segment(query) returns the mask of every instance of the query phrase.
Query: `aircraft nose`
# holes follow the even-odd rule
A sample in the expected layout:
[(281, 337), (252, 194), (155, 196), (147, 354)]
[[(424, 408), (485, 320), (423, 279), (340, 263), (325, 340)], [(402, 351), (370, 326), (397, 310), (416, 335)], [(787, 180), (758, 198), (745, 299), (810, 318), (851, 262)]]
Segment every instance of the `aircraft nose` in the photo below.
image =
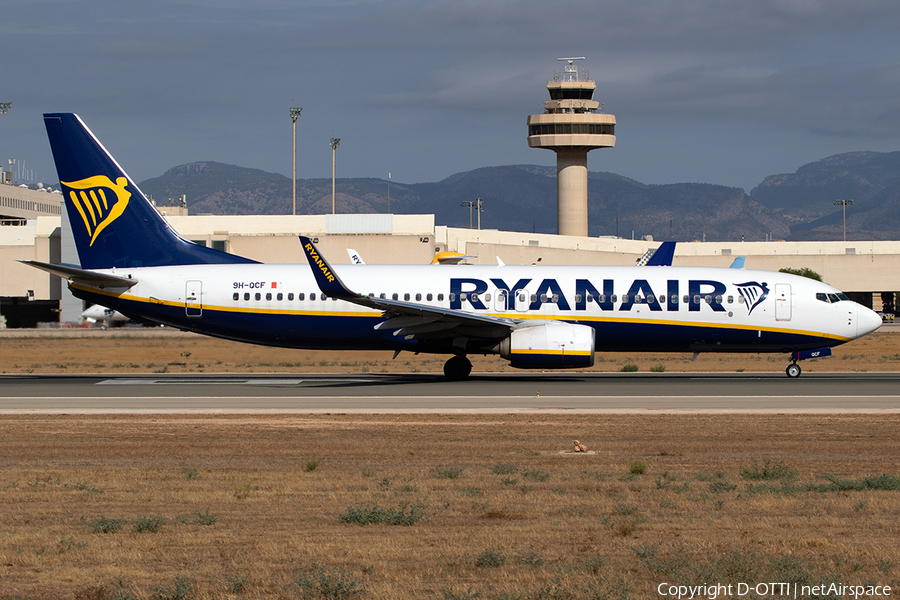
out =
[(857, 311), (858, 313), (857, 324), (857, 337), (861, 337), (877, 330), (882, 324), (882, 319), (876, 312), (861, 305), (858, 305)]

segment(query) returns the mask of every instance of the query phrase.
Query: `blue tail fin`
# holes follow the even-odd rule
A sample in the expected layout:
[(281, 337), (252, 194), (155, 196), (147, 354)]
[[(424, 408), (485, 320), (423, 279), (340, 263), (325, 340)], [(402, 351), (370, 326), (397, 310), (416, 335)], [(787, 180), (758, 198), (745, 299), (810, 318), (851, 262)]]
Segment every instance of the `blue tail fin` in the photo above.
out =
[(646, 266), (671, 266), (673, 261), (676, 242), (672, 241), (667, 241), (662, 243), (651, 257), (646, 264)]
[(201, 264), (251, 263), (255, 261), (198, 245), (184, 239), (172, 229), (77, 115), (70, 113), (43, 114), (81, 265), (83, 269)]

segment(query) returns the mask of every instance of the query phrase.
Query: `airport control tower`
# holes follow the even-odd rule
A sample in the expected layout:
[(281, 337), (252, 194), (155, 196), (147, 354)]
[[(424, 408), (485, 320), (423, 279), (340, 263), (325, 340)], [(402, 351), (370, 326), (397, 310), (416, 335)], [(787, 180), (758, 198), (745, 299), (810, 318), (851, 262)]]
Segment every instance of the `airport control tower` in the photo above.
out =
[(592, 99), (596, 86), (584, 73), (580, 76), (574, 62), (585, 57), (559, 58), (567, 63), (563, 74), (556, 73), (553, 80), (547, 86), (551, 100), (544, 103), (545, 113), (532, 115), (527, 118), (529, 147), (551, 149), (557, 153), (558, 222), (558, 235), (588, 236), (587, 209), (587, 154), (591, 149), (615, 147), (615, 115), (596, 112), (601, 105)]

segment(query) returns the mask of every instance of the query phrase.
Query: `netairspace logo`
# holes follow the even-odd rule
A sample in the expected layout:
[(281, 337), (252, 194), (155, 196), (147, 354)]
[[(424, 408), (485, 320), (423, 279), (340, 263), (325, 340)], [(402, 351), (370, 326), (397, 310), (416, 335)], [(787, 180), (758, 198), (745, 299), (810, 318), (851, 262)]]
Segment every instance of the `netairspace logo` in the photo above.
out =
[(740, 597), (752, 595), (758, 598), (786, 598), (803, 599), (822, 596), (859, 599), (864, 598), (880, 598), (891, 597), (891, 586), (861, 585), (846, 585), (838, 583), (832, 583), (816, 585), (801, 585), (797, 583), (784, 582), (720, 584), (706, 584), (694, 586), (676, 585), (665, 582), (658, 585), (657, 590), (659, 596), (681, 600), (703, 599), (710, 600), (726, 597)]

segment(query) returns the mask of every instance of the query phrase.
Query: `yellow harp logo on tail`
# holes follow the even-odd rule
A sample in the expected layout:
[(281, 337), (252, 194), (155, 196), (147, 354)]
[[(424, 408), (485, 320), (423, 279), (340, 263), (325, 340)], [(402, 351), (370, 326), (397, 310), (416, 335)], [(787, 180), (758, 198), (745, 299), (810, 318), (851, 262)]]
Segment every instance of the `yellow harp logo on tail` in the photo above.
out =
[(124, 211), (128, 204), (131, 193), (126, 190), (127, 182), (126, 177), (118, 177), (114, 184), (107, 176), (99, 175), (73, 182), (60, 182), (69, 188), (69, 197), (82, 218), (89, 236), (91, 237), (90, 244), (92, 246), (100, 232), (118, 218)]

